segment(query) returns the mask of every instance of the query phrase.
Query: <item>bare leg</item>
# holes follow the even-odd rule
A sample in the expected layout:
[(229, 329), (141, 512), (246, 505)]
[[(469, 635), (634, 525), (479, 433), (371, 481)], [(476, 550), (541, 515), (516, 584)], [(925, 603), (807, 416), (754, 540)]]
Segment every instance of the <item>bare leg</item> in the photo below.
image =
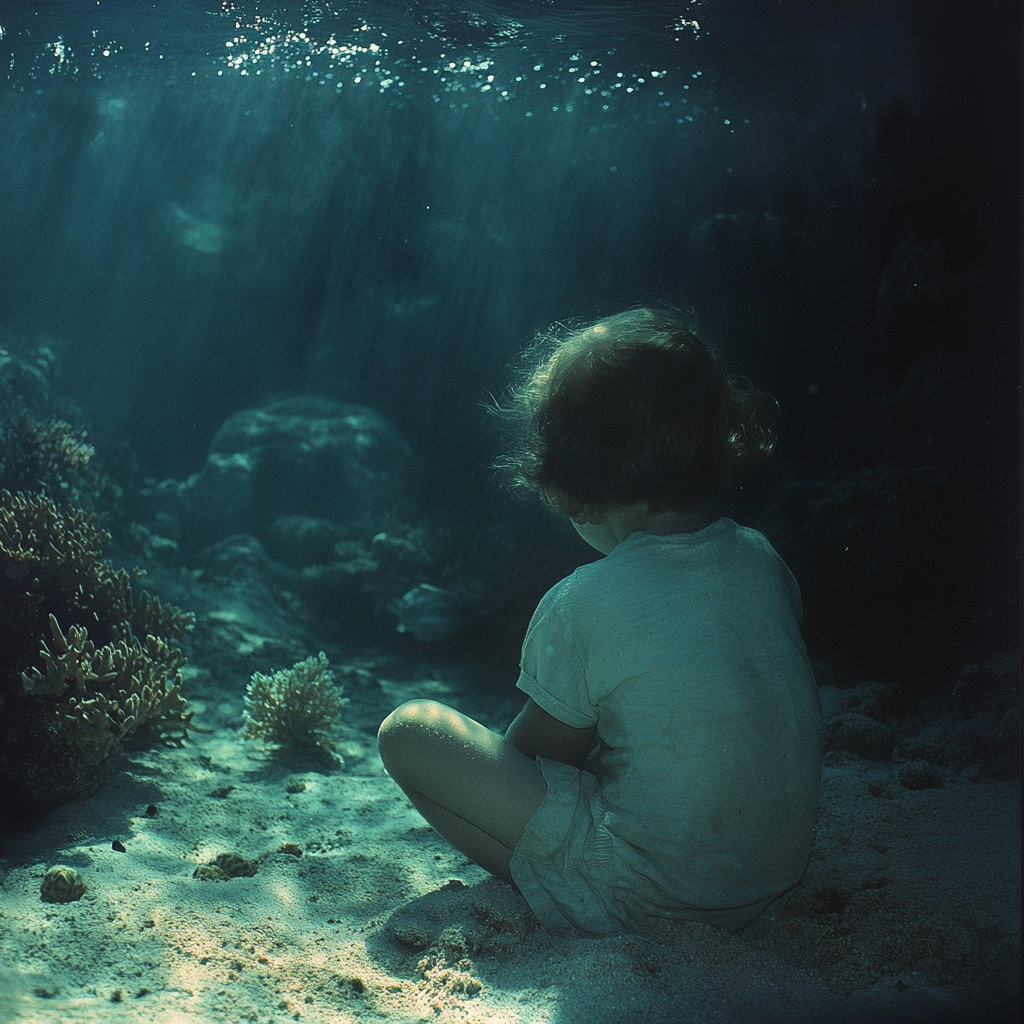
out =
[(404, 703), (383, 722), (378, 735), (380, 755), (390, 775), (439, 834), (481, 866), (509, 882), (509, 862), (526, 825), (546, 794), (546, 784), (537, 765), (501, 736), (451, 708), (434, 701), (420, 700)]

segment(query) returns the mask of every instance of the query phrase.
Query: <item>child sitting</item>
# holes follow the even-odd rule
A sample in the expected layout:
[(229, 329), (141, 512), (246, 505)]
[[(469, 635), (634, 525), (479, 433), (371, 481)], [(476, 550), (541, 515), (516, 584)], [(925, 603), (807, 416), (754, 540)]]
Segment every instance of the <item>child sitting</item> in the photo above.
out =
[(800, 634), (801, 604), (796, 582), (763, 535), (711, 514), (711, 505), (744, 464), (768, 455), (773, 445), (772, 399), (729, 378), (706, 344), (671, 313), (644, 308), (612, 316), (561, 340), (513, 398), (522, 436), (510, 463), (521, 482), (541, 493), (605, 559), (583, 566), (542, 597), (524, 641), (518, 685), (529, 699), (503, 737), (442, 704), (419, 699), (400, 706), (381, 726), (378, 745), (386, 769), (437, 831), (482, 867), (516, 885), (544, 927), (552, 933), (601, 935), (642, 928), (652, 918), (698, 921), (740, 930), (780, 903), (806, 871), (816, 814), (821, 763), (821, 707)]

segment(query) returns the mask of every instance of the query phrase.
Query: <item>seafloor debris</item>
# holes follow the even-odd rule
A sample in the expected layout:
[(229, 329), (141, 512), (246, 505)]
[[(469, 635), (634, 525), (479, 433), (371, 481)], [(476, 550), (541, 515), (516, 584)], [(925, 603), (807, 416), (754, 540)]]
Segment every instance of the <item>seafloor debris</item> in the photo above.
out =
[(216, 856), (212, 862), (199, 865), (193, 873), (193, 877), (203, 880), (216, 880), (221, 881), (239, 877), (253, 877), (257, 872), (258, 868), (257, 861), (248, 859), (236, 852), (226, 852)]
[(44, 902), (57, 903), (68, 903), (77, 901), (83, 896), (87, 887), (84, 876), (74, 868), (63, 865), (55, 865), (47, 870), (41, 884), (41, 898)]
[(408, 632), (419, 641), (429, 643), (440, 642), (449, 638), (475, 617), (466, 600), (459, 594), (424, 582), (404, 593), (401, 599), (388, 603), (388, 610), (398, 618), (397, 631), (401, 633)]

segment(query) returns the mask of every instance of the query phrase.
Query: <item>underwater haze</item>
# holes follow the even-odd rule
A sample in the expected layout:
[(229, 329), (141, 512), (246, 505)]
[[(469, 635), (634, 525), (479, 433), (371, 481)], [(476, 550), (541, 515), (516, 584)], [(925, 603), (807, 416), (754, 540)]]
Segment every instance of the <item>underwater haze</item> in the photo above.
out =
[[(488, 1020), (499, 1024), (819, 1024), (1020, 1021), (1019, 503), (1021, 6), (1018, 0), (826, 0), (304, 0), (0, 0), (0, 1022), (301, 1021), (311, 1024)], [(501, 733), (523, 706), (515, 682), (523, 637), (542, 594), (596, 553), (541, 502), (517, 503), (494, 477), (503, 424), (486, 409), (504, 398), (537, 335), (644, 305), (685, 311), (730, 368), (779, 399), (777, 452), (724, 495), (720, 513), (763, 532), (800, 583), (804, 635), (824, 714), (824, 763), (811, 862), (780, 918), (737, 935), (694, 922), (658, 922), (650, 932), (569, 940), (545, 934), (518, 892), (478, 868), (431, 830), (386, 774), (376, 745), (379, 723), (407, 699), (436, 697)]]
[[(932, 4), (846, 3), (828, 6), (727, 0), (681, 3), (490, 2), (206, 3), (6, 3), (0, 18), (5, 69), (0, 96), (0, 324), (7, 333), (48, 337), (60, 353), (63, 378), (99, 431), (127, 439), (153, 476), (191, 472), (226, 415), (274, 396), (313, 392), (369, 405), (394, 421), (424, 455), (455, 465), (480, 458), (478, 402), (507, 382), (507, 363), (535, 331), (556, 320), (597, 317), (637, 302), (666, 301), (696, 312), (700, 323), (723, 338), (738, 369), (780, 395), (792, 425), (858, 401), (850, 392), (868, 381), (905, 370), (914, 354), (886, 352), (875, 311), (878, 278), (892, 250), (913, 231), (931, 244), (939, 217), (984, 259), (998, 223), (999, 188), (1011, 182), (984, 129), (1005, 105), (998, 83), (964, 79), (973, 96), (960, 96), (957, 62), (972, 62)], [(1001, 46), (996, 5), (974, 7), (964, 34)], [(953, 130), (968, 122), (973, 139), (932, 139), (921, 153), (905, 131)], [(969, 144), (975, 167), (943, 167)]]

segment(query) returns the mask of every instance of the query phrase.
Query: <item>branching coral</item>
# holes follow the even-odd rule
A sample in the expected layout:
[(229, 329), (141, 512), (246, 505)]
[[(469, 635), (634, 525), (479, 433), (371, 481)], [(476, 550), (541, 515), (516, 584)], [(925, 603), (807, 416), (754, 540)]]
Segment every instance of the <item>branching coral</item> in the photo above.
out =
[(0, 783), (0, 801), (10, 813), (34, 817), (68, 800), (90, 796), (104, 780), (121, 748), (121, 741), (149, 722), (183, 730), (190, 719), (179, 689), (184, 658), (173, 641), (192, 628), (192, 617), (150, 595), (135, 595), (128, 572), (115, 568), (100, 554), (110, 538), (95, 516), (81, 509), (61, 508), (44, 495), (13, 494), (0, 489)]
[(341, 688), (335, 682), (326, 656), (322, 653), (297, 663), (290, 669), (278, 671), (269, 676), (255, 672), (247, 688), (243, 735), (249, 738), (269, 742), (280, 747), (314, 750), (337, 760), (332, 734), (336, 720), (347, 700), (341, 696)]
[[(147, 635), (145, 642), (120, 640), (98, 649), (89, 639), (85, 627), (71, 626), (66, 637), (52, 613), (48, 622), (54, 639), (52, 651), (44, 641), (40, 654), (46, 672), (34, 667), (20, 675), (25, 694), (40, 696), (61, 696), (73, 686), (74, 690), (67, 699), (69, 717), (100, 724), (119, 741), (147, 722), (164, 719), (186, 720), (184, 713), (185, 703), (176, 684), (185, 660), (179, 651), (154, 635)], [(168, 678), (176, 680), (174, 685), (166, 686)]]

